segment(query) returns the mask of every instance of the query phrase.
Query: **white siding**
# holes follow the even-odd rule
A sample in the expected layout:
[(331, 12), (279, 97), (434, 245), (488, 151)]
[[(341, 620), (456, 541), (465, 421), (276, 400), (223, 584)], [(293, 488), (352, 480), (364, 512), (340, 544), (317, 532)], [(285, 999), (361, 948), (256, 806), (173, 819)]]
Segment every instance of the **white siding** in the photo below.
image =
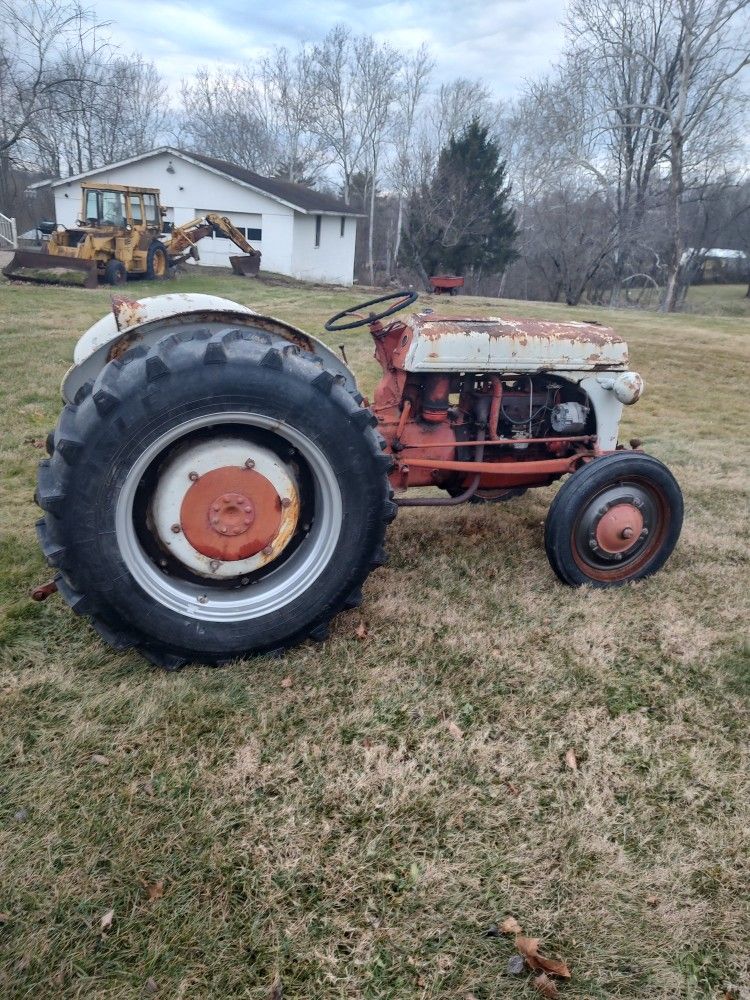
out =
[(341, 234), (341, 216), (321, 215), (320, 245), (315, 247), (316, 216), (295, 213), (294, 224), (294, 238), (292, 262), (292, 274), (298, 279), (346, 285), (351, 285), (353, 281), (354, 253), (357, 218), (346, 217), (343, 238)]

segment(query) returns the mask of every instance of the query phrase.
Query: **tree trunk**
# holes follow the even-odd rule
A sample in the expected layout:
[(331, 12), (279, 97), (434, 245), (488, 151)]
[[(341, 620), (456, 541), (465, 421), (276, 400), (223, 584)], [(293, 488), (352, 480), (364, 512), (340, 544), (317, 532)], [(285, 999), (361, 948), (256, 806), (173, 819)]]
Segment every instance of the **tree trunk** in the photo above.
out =
[(374, 258), (373, 254), (374, 240), (375, 193), (376, 189), (377, 163), (377, 154), (373, 159), (373, 169), (371, 179), (370, 204), (369, 211), (368, 254), (368, 265), (370, 280), (370, 285), (375, 285), (374, 270)]
[(400, 248), (403, 213), (403, 195), (400, 191), (398, 199), (398, 207), (396, 225), (396, 231), (394, 243), (393, 260), (394, 268), (398, 266), (398, 260)]
[(682, 192), (682, 173), (683, 167), (682, 152), (683, 138), (681, 132), (673, 128), (671, 137), (670, 152), (670, 172), (666, 211), (667, 230), (670, 244), (667, 271), (667, 281), (662, 308), (663, 312), (673, 312), (677, 309), (679, 290), (679, 282), (683, 250), (680, 213), (680, 203)]

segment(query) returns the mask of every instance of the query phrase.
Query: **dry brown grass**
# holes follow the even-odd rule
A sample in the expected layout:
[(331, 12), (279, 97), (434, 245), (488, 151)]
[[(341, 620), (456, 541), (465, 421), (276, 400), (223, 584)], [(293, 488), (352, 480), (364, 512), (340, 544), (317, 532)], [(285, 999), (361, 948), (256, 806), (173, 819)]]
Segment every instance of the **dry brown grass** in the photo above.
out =
[[(26, 599), (29, 586), (48, 577), (33, 539), (34, 438), (42, 438), (58, 410), (57, 387), (78, 333), (107, 308), (107, 292), (0, 286), (3, 422), (0, 728), (0, 995), (4, 998), (268, 998), (278, 977), (288, 1000), (319, 998), (520, 998), (534, 995), (527, 979), (506, 975), (512, 941), (482, 934), (509, 913), (573, 968), (560, 994), (570, 998), (713, 998), (750, 996), (748, 885), (747, 620), (747, 320), (696, 315), (669, 317), (584, 310), (624, 332), (649, 389), (642, 403), (627, 412), (623, 438), (636, 434), (675, 471), (685, 490), (688, 514), (680, 547), (659, 577), (613, 592), (572, 591), (556, 583), (544, 557), (541, 526), (553, 490), (537, 491), (504, 507), (402, 512), (389, 533), (390, 565), (371, 577), (362, 609), (340, 616), (328, 643), (219, 670), (193, 667), (173, 676), (155, 672), (134, 656), (112, 654), (55, 599), (37, 606)], [(196, 275), (179, 288), (216, 291), (264, 307), (311, 330), (359, 293), (278, 287)], [(376, 373), (366, 335), (347, 338), (349, 357), (370, 389)], [(569, 316), (562, 307), (503, 302), (508, 315)], [(164, 897), (150, 902), (143, 884), (164, 880)], [(580, 764), (575, 773), (562, 760), (572, 747)], [(478, 300), (471, 309), (497, 312), (499, 303)], [(114, 908), (112, 928), (103, 933), (99, 920)], [(458, 313), (468, 302), (439, 303)]]

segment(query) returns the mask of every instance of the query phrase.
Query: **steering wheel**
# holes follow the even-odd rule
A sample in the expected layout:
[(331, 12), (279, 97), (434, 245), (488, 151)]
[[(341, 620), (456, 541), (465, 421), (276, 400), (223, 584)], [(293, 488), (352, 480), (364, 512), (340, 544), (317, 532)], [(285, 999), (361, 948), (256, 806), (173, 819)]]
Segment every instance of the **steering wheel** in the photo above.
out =
[[(371, 324), (406, 308), (417, 300), (418, 294), (414, 291), (400, 291), (369, 300), (354, 307), (342, 311), (332, 316), (325, 324), (324, 329), (329, 332), (334, 332), (352, 329)], [(379, 303), (387, 302), (397, 300), (392, 306), (378, 313), (371, 313), (367, 316), (359, 316), (355, 321), (347, 323), (337, 323), (337, 321), (350, 316), (357, 316), (359, 312)]]

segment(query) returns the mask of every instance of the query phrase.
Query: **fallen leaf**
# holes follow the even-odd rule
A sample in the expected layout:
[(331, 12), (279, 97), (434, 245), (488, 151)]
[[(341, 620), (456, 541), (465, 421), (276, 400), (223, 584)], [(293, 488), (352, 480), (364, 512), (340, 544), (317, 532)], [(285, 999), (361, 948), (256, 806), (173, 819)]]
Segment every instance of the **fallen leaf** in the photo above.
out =
[(92, 763), (104, 766), (109, 764), (109, 760), (106, 756), (99, 754), (93, 754), (90, 759)]
[(508, 790), (513, 796), (517, 797), (520, 793), (520, 789), (515, 785), (511, 782), (507, 780), (504, 782)]
[(571, 747), (566, 752), (564, 756), (564, 760), (566, 765), (570, 770), (574, 771), (578, 771), (578, 761), (575, 752)]
[(559, 997), (559, 992), (557, 986), (554, 981), (549, 978), (543, 971), (533, 979), (532, 984), (535, 989), (543, 996), (552, 1000)]
[(512, 934), (517, 935), (522, 932), (522, 927), (513, 916), (508, 916), (502, 923), (500, 926), (501, 931), (506, 934)]
[(562, 961), (547, 958), (539, 954), (539, 947), (540, 939), (518, 936), (515, 940), (515, 946), (526, 961), (530, 968), (538, 972), (544, 972), (564, 978), (570, 978), (571, 974), (566, 964)]
[(651, 908), (658, 906), (660, 902), (660, 898), (655, 895), (648, 895), (645, 900), (648, 906), (653, 907)]
[(100, 929), (104, 932), (108, 931), (112, 926), (113, 921), (114, 917), (114, 910), (110, 909), (103, 915), (100, 921)]
[(497, 925), (491, 925), (483, 932), (482, 936), (487, 938), (496, 937), (500, 937), (500, 932)]
[(164, 885), (163, 880), (158, 880), (157, 882), (150, 884), (143, 881), (143, 885), (147, 893), (149, 901), (154, 901), (162, 898), (164, 891)]
[(453, 738), (457, 740), (462, 740), (464, 735), (463, 731), (461, 729), (453, 720), (449, 720), (446, 725), (448, 731)]
[(439, 955), (436, 963), (440, 971), (444, 972), (450, 970), (453, 964), (453, 960), (447, 955)]
[(146, 781), (140, 786), (142, 791), (149, 796), (153, 797), (155, 794), (155, 787), (151, 781)]
[(6, 913), (2, 912), (4, 913), (0, 913), (0, 924), (4, 924), (9, 922), (10, 920), (10, 913)]
[(158, 990), (158, 985), (156, 981), (153, 977), (149, 977), (144, 986), (144, 991), (148, 994), (155, 994)]
[(360, 622), (356, 628), (355, 633), (358, 639), (363, 640), (367, 637), (368, 633), (368, 627), (364, 622)]
[(285, 689), (291, 688), (293, 684), (293, 678), (290, 676), (285, 676), (280, 683), (281, 687)]

